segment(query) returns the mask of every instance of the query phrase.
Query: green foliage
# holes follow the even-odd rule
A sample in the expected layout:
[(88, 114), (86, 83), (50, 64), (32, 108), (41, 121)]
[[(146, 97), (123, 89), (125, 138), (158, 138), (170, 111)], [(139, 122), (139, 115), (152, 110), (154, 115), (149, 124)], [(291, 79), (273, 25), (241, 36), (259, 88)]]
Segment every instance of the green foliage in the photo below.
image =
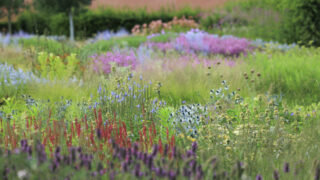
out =
[[(231, 34), (251, 38), (261, 38), (267, 40), (275, 40), (280, 42), (291, 43), (299, 42), (305, 45), (311, 45), (320, 46), (320, 20), (319, 16), (320, 2), (317, 0), (282, 0), (278, 1), (272, 0), (263, 0), (259, 1), (253, 0), (242, 0), (244, 1), (228, 2), (224, 8), (229, 14), (236, 14), (236, 16), (249, 22), (248, 24), (241, 28), (234, 28), (227, 25), (223, 26), (223, 29), (215, 30), (215, 32), (223, 34)], [(212, 26), (212, 23), (216, 23), (217, 17), (222, 15), (210, 15), (201, 22), (204, 27)], [(226, 17), (218, 18), (218, 19), (222, 20)], [(246, 17), (242, 16), (247, 13)], [(220, 12), (216, 14), (222, 14)]]
[(74, 9), (78, 9), (82, 6), (85, 5), (89, 5), (91, 4), (91, 0), (57, 0), (53, 1), (49, 0), (34, 0), (35, 7), (39, 10), (47, 11), (60, 12), (69, 13), (74, 7)]
[(40, 52), (38, 56), (37, 60), (39, 64), (39, 70), (42, 77), (50, 79), (67, 79), (71, 78), (74, 74), (76, 70), (79, 61), (76, 57), (76, 54), (72, 54), (66, 57), (64, 61), (60, 56), (56, 56), (51, 53), (49, 54), (45, 52)]
[(320, 68), (318, 59), (320, 58), (319, 49), (315, 48), (308, 49), (308, 48), (303, 47), (301, 48), (296, 48), (286, 53), (276, 52), (271, 54), (263, 53), (259, 52), (254, 55), (249, 55), (248, 59), (247, 61), (251, 68), (255, 68), (256, 70), (261, 72), (261, 77), (257, 83), (256, 88), (263, 92), (269, 90), (275, 93), (283, 93), (286, 100), (292, 103), (292, 102), (300, 104), (309, 104), (313, 102), (318, 102), (320, 99), (319, 93), (320, 84), (318, 80), (320, 78), (320, 74), (318, 70)]
[(320, 1), (316, 0), (297, 0), (291, 1), (287, 0), (283, 0), (281, 6), (282, 10), (285, 14), (285, 18), (283, 26), (283, 35), (288, 42), (296, 42), (300, 41), (302, 44), (320, 46)]
[(20, 14), (18, 18), (16, 23), (18, 28), (26, 32), (40, 35), (43, 34), (45, 35), (49, 33), (50, 28), (50, 24), (47, 22), (50, 22), (50, 20), (48, 16), (46, 14), (37, 12), (25, 11), (24, 12)]
[(176, 33), (170, 32), (166, 32), (168, 33), (158, 35), (158, 36), (153, 37), (149, 39), (149, 41), (154, 42), (169, 42), (170, 40), (174, 40), (174, 38), (175, 38), (179, 35)]
[(35, 38), (25, 39), (20, 39), (19, 44), (21, 44), (24, 48), (29, 49), (30, 49), (31, 52), (39, 52), (43, 51), (52, 53), (56, 55), (59, 55), (68, 54), (76, 51), (75, 47), (70, 44), (69, 44), (66, 42), (59, 42), (55, 40), (50, 39), (43, 37), (39, 37)]
[(167, 129), (169, 134), (171, 135), (175, 133), (172, 124), (173, 123), (169, 121), (171, 113), (175, 112), (173, 107), (162, 107), (164, 108), (160, 108), (157, 114), (158, 118), (159, 118), (159, 122), (157, 122), (160, 126), (160, 135), (162, 139), (165, 139), (167, 135)]
[[(6, 13), (8, 21), (8, 31), (11, 35), (12, 31), (12, 17), (14, 14), (18, 14), (20, 9), (23, 7), (24, 7), (24, 0), (1, 0), (0, 3), (0, 9), (3, 9), (1, 10), (0, 11), (0, 18), (2, 13), (3, 15), (5, 11)], [(5, 10), (4, 12), (3, 10), (4, 8)]]
[[(171, 21), (175, 16), (180, 17), (184, 16), (188, 17), (191, 16), (194, 20), (199, 20), (198, 14), (200, 10), (189, 9), (191, 8), (186, 8), (179, 10), (167, 10), (163, 9), (158, 11), (149, 12), (144, 9), (137, 10), (123, 9), (105, 8), (107, 9), (93, 11), (89, 10), (81, 13), (73, 18), (74, 20), (76, 36), (81, 37), (91, 37), (100, 31), (106, 30), (106, 29), (115, 31), (121, 28), (124, 28), (129, 31), (137, 24), (149, 23), (153, 20), (161, 20), (165, 22)], [(57, 13), (53, 14), (42, 14), (45, 12), (36, 12), (26, 11), (18, 17), (17, 23), (20, 28), (24, 31), (30, 33), (38, 34), (59, 35), (68, 35), (69, 31), (68, 23), (68, 19), (65, 15)]]
[(96, 42), (92, 44), (85, 45), (82, 49), (80, 53), (81, 57), (87, 56), (89, 55), (98, 54), (112, 50), (112, 48), (116, 47), (120, 48), (129, 47), (137, 47), (142, 43), (147, 41), (147, 37), (145, 36), (128, 36), (124, 37), (116, 38), (112, 38), (109, 40), (103, 40)]
[(246, 0), (242, 1), (239, 1), (236, 3), (228, 5), (222, 9), (210, 14), (202, 19), (201, 24), (204, 29), (213, 31), (213, 32), (221, 35), (230, 34), (240, 37), (243, 37), (251, 39), (257, 39), (257, 38), (269, 41), (273, 40), (274, 41), (285, 42), (285, 39), (281, 35), (282, 30), (281, 30), (283, 22), (282, 13), (276, 8), (271, 5), (273, 1), (259, 1)]

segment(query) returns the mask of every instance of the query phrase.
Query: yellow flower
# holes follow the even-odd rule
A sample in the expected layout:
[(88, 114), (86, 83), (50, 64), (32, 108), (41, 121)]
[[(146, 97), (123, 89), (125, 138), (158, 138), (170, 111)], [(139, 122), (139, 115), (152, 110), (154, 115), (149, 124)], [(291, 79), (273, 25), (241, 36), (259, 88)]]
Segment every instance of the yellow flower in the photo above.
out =
[(183, 134), (179, 134), (179, 137), (184, 138), (184, 135)]
[(195, 142), (196, 140), (196, 139), (189, 136), (187, 137), (190, 141)]
[(227, 140), (229, 139), (229, 136), (228, 135), (224, 135), (224, 139)]
[(240, 133), (238, 129), (236, 129), (236, 131), (235, 129), (233, 133), (236, 135), (239, 135)]
[(231, 150), (231, 148), (232, 147), (228, 146), (227, 145), (226, 150)]

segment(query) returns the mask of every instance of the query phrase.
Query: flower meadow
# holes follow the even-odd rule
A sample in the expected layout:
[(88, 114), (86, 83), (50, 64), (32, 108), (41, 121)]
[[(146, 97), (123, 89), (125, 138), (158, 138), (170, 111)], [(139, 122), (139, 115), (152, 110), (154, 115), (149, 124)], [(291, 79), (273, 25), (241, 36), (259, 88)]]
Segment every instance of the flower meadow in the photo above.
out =
[(320, 107), (319, 82), (320, 74), (319, 67), (320, 52), (318, 47), (308, 47), (296, 44), (281, 44), (277, 42), (247, 39), (230, 35), (216, 35), (201, 29), (194, 19), (176, 18), (169, 22), (153, 21), (148, 24), (136, 25), (130, 34), (123, 30), (98, 32), (92, 39), (69, 42), (63, 37), (30, 35), (22, 32), (11, 35), (0, 35), (0, 147), (0, 179), (180, 179), (241, 179), (245, 180), (282, 179), (320, 179), (320, 130), (319, 115)]

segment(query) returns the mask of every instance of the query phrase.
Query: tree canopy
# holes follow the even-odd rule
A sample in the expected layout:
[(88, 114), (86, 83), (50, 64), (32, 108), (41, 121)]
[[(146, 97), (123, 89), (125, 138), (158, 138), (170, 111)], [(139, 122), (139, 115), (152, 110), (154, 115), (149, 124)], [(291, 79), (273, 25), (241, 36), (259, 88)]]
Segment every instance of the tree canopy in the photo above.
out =
[(70, 40), (73, 41), (74, 39), (74, 30), (73, 15), (74, 11), (79, 9), (83, 6), (86, 5), (90, 5), (92, 0), (47, 0), (35, 0), (35, 7), (40, 10), (50, 12), (60, 12), (67, 13), (69, 17), (70, 33)]
[(18, 14), (20, 9), (23, 7), (24, 7), (24, 0), (1, 0), (0, 3), (0, 15), (6, 15), (8, 19), (8, 30), (11, 35), (12, 31), (12, 19), (11, 19), (13, 14)]
[(60, 12), (64, 12), (69, 13), (73, 8), (75, 9), (79, 9), (81, 6), (86, 5), (90, 5), (92, 0), (54, 0), (36, 0), (34, 1), (36, 9), (37, 8), (40, 9), (47, 11)]

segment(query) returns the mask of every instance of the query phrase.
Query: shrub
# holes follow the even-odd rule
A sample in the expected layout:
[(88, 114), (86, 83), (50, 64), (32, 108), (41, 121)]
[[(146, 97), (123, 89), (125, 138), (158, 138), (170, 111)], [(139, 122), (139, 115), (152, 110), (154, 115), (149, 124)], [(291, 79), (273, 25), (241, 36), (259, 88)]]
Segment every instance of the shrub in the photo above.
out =
[(48, 16), (40, 13), (32, 12), (28, 11), (24, 11), (18, 18), (17, 21), (17, 25), (19, 28), (19, 29), (29, 33), (38, 34), (44, 34), (48, 33), (49, 29), (50, 29), (49, 26), (48, 22), (50, 22)]
[(291, 1), (287, 0), (283, 0), (282, 7), (281, 7), (285, 14), (286, 14), (284, 24), (283, 31), (283, 35), (288, 42), (296, 42), (300, 41), (304, 44), (309, 44), (313, 45), (320, 46), (320, 1), (316, 0), (297, 0)]
[(59, 78), (57, 79), (71, 78), (74, 74), (77, 68), (79, 61), (76, 57), (76, 54), (66, 55), (64, 57), (56, 56), (51, 53), (49, 54), (45, 52), (41, 52), (38, 56), (37, 60), (39, 64), (38, 68), (40, 72), (42, 77), (52, 79)]
[[(119, 10), (111, 8), (106, 9), (97, 11), (88, 11), (80, 14), (74, 18), (75, 30), (77, 37), (93, 37), (96, 33), (107, 29), (111, 30), (116, 31), (123, 28), (129, 31), (137, 24), (149, 23), (154, 20), (162, 20), (162, 22), (167, 22), (173, 19), (175, 16), (179, 18), (183, 16), (188, 17), (193, 17), (197, 22), (198, 18), (197, 13), (198, 15), (199, 10), (187, 9), (182, 9), (177, 11), (171, 10), (161, 10), (153, 12), (148, 12), (142, 9), (138, 10), (131, 10), (125, 9)], [(68, 27), (68, 18), (60, 14), (48, 14), (44, 15), (38, 12), (25, 11), (18, 18), (17, 23), (18, 27), (27, 32), (36, 34), (67, 35), (69, 34)]]
[(189, 30), (192, 29), (197, 28), (200, 26), (192, 19), (187, 19), (184, 17), (183, 16), (180, 20), (176, 17), (174, 17), (173, 20), (166, 23), (163, 23), (162, 20), (152, 21), (149, 25), (145, 24), (141, 25), (143, 26), (137, 25), (135, 25), (131, 31), (134, 34), (145, 34), (158, 33), (166, 31), (172, 31), (177, 32), (185, 30)]

